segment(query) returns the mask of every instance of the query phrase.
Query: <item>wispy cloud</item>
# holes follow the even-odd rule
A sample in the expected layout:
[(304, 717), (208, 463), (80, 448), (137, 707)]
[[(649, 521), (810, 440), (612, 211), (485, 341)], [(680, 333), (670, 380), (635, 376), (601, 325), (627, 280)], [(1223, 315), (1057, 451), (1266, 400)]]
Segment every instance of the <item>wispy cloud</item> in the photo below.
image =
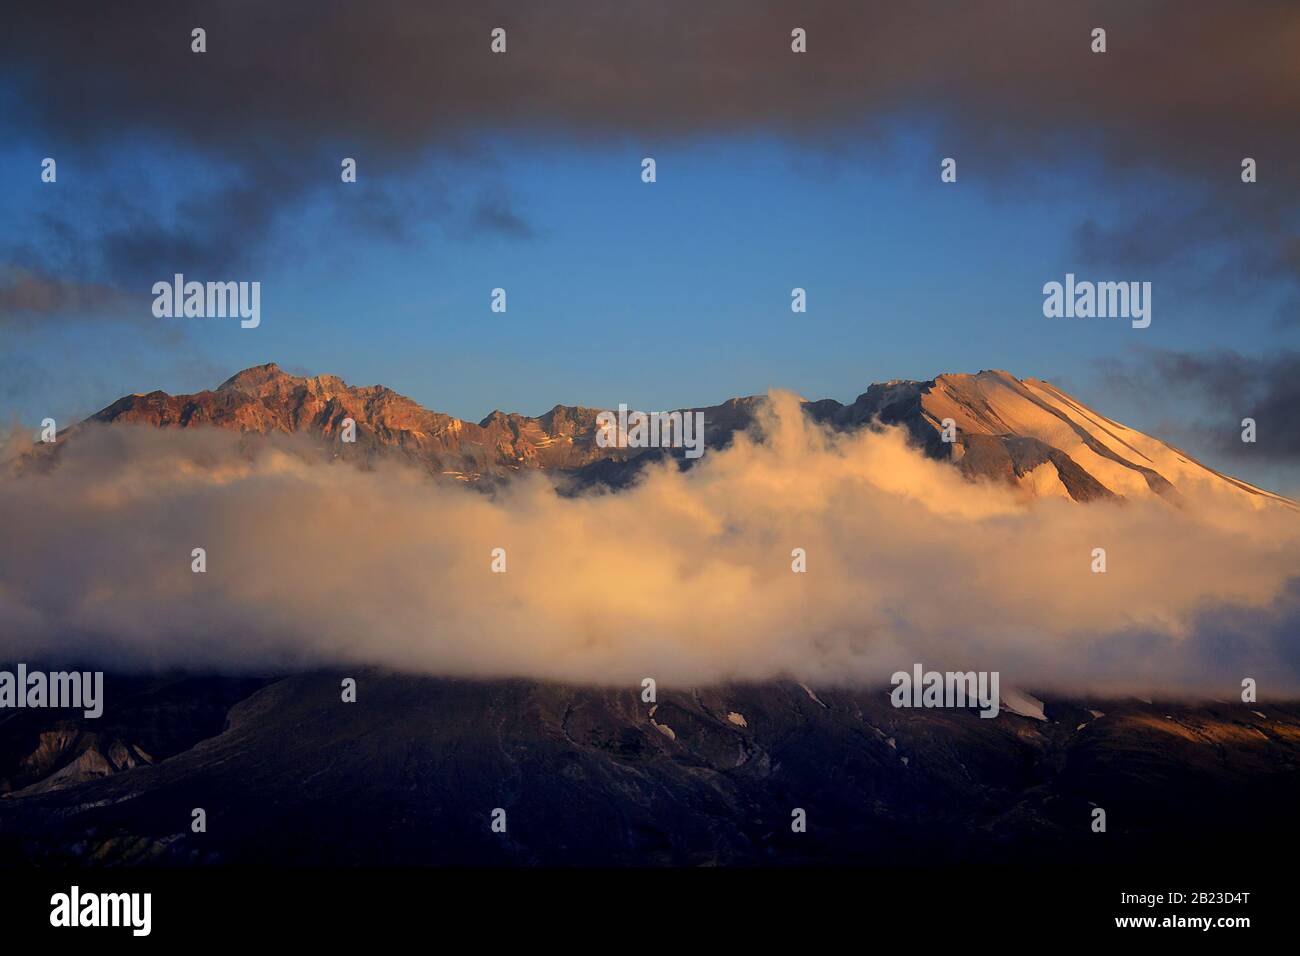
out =
[(71, 317), (85, 320), (103, 316), (129, 316), (128, 297), (115, 288), (94, 282), (82, 282), (21, 267), (0, 265), (0, 326), (20, 327), (33, 326)]
[[(1099, 362), (1107, 386), (1125, 390), (1138, 398), (1169, 393), (1191, 400), (1197, 410), (1189, 421), (1178, 428), (1217, 455), (1237, 461), (1265, 461), (1278, 465), (1294, 466), (1300, 459), (1300, 419), (1295, 412), (1300, 406), (1300, 352), (1283, 348), (1263, 356), (1246, 356), (1229, 349), (1195, 352), (1148, 349), (1135, 350), (1123, 359), (1107, 359)], [(1247, 417), (1257, 420), (1256, 442), (1242, 442), (1242, 419)]]

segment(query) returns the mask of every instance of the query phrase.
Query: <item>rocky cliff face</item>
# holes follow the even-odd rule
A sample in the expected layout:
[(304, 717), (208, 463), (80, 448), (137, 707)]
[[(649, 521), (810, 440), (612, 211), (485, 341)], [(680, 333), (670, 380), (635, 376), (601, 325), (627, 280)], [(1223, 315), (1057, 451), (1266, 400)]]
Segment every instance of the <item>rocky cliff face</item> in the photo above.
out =
[(0, 796), (51, 792), (154, 763), (190, 748), (200, 740), (221, 732), (230, 706), (268, 682), (264, 679), (249, 678), (115, 676), (111, 679), (120, 705), (99, 719), (43, 709), (0, 710)]
[(212, 391), (176, 396), (161, 392), (125, 396), (90, 418), (90, 422), (114, 424), (143, 424), (161, 428), (219, 427), (249, 433), (302, 433), (335, 440), (349, 417), (356, 423), (356, 445), (339, 445), (340, 454), (350, 456), (396, 455), (423, 465), (435, 474), (471, 479), (527, 468), (575, 468), (601, 456), (594, 439), (596, 410), (558, 406), (538, 418), (494, 412), (475, 425), (428, 409), (384, 386), (351, 387), (335, 376), (298, 377), (287, 374), (274, 363), (241, 371)]
[[(125, 396), (89, 418), (87, 423), (147, 425), (160, 428), (218, 427), (250, 434), (307, 434), (333, 443), (335, 457), (365, 459), (400, 457), (443, 477), (468, 481), (503, 478), (524, 470), (542, 470), (573, 477), (578, 487), (594, 484), (625, 486), (645, 463), (673, 454), (686, 466), (680, 450), (600, 448), (596, 441), (597, 408), (558, 405), (539, 417), (494, 411), (476, 424), (427, 409), (384, 386), (353, 387), (336, 376), (294, 377), (273, 363), (244, 370), (211, 391), (175, 396), (160, 392)], [(873, 385), (848, 406), (831, 399), (803, 403), (809, 417), (838, 429), (900, 425), (927, 455), (952, 461), (969, 477), (1013, 484), (1029, 497), (1060, 496), (1083, 502), (1111, 498), (1154, 497), (1178, 503), (1187, 489), (1207, 487), (1261, 504), (1291, 504), (1282, 498), (1211, 470), (1177, 448), (1102, 416), (1043, 380), (1016, 378), (1003, 370), (941, 376), (929, 381), (896, 381)], [(737, 431), (751, 428), (765, 398), (750, 396), (704, 408), (706, 448), (723, 448)], [(345, 419), (356, 421), (356, 444), (336, 442)]]

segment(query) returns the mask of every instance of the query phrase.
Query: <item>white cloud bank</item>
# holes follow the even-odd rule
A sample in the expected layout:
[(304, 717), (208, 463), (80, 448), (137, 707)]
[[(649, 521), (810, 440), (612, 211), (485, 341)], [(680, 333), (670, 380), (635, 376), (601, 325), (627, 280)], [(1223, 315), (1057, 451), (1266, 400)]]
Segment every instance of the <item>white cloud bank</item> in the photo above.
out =
[[(644, 675), (675, 685), (782, 676), (813, 682), (878, 682), (918, 661), (938, 669), (1000, 670), (1006, 685), (1104, 692), (1163, 689), (1233, 697), (1243, 676), (1255, 677), (1263, 695), (1300, 692), (1300, 517), (1290, 510), (1241, 508), (1231, 496), (1196, 498), (1179, 510), (1160, 502), (1078, 503), (1047, 498), (1027, 504), (1008, 489), (968, 483), (949, 465), (922, 457), (895, 431), (833, 434), (804, 420), (793, 396), (775, 393), (761, 443), (742, 435), (686, 472), (657, 467), (637, 487), (618, 493), (561, 498), (542, 475), (528, 476), (492, 497), (393, 464), (368, 472), (299, 455), (292, 440), (249, 444), (227, 432), (92, 428), (68, 441), (54, 470), (0, 478), (0, 659), (42, 662), (69, 657), (118, 669), (185, 667), (236, 670), (289, 666), (370, 664), (437, 674), (530, 677), (635, 686)], [(1107, 548), (1108, 573), (1090, 572), (1094, 547)], [(807, 551), (807, 574), (791, 573), (791, 549)], [(190, 571), (195, 546), (207, 549), (207, 573)], [(506, 549), (508, 572), (491, 572), (493, 548)]]

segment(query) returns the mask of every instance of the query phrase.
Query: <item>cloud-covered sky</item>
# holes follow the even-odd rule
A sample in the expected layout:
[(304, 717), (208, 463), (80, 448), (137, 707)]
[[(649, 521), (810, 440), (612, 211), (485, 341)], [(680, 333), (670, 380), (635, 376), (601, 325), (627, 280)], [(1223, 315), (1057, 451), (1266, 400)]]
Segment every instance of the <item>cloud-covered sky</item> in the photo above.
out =
[[(922, 457), (898, 431), (830, 433), (809, 422), (791, 394), (779, 393), (764, 417), (762, 441), (744, 435), (685, 472), (662, 466), (629, 491), (567, 498), (536, 473), (491, 496), (393, 464), (370, 471), (323, 463), (296, 440), (246, 444), (232, 432), (93, 427), (67, 440), (55, 469), (0, 481), (0, 512), (10, 516), (0, 548), (0, 657), (9, 660), (76, 658), (119, 669), (183, 666), (231, 670), (318, 664), (375, 665), (441, 674), (513, 675), (634, 686), (648, 675), (669, 686), (785, 675), (812, 682), (876, 681), (918, 662), (937, 669), (999, 670), (1003, 686), (1110, 693), (1168, 691), (1235, 699), (1244, 676), (1259, 680), (1262, 700), (1300, 690), (1300, 523), (1291, 509), (1191, 485), (1183, 509), (1157, 499), (1113, 504), (1044, 499), (1027, 504), (1006, 487), (969, 484), (949, 464)], [(1096, 546), (1107, 549), (1107, 573), (1091, 571)], [(206, 573), (192, 572), (191, 551), (206, 549)], [(806, 574), (791, 571), (794, 548), (806, 551)], [(505, 549), (505, 573), (491, 571), (496, 548)]]
[[(25, 423), (83, 415), (132, 390), (194, 391), (262, 361), (392, 386), (431, 407), (474, 420), (496, 406), (532, 413), (558, 402), (653, 407), (711, 403), (777, 386), (848, 401), (872, 381), (996, 367), (1052, 380), (1130, 425), (1186, 427), (1199, 455), (1257, 482), (1293, 492), (1300, 486), (1294, 461), (1227, 454), (1219, 432), (1197, 438), (1191, 420), (1201, 400), (1235, 403), (1229, 419), (1285, 406), (1284, 395), (1245, 378), (1300, 334), (1300, 12), (1289, 2), (876, 3), (808, 2), (487, 2), (77, 3), (55, 0), (10, 11), (0, 50), (0, 411)], [(264, 323), (254, 332), (212, 322), (164, 322), (149, 315), (151, 283), (175, 274), (263, 282)], [(1065, 275), (1154, 282), (1153, 326), (1044, 319), (1040, 287)], [(1141, 364), (1160, 353), (1187, 355), (1217, 390), (1155, 416), (1148, 393), (1168, 368)], [(510, 290), (508, 315), (487, 311), (491, 288)], [(1111, 390), (1115, 364), (1126, 365), (1139, 389)], [(939, 183), (939, 159), (958, 159), (958, 183)], [(358, 159), (359, 182), (339, 182), (341, 157)], [(808, 289), (809, 313), (789, 312), (792, 287)], [(39, 182), (44, 156), (59, 160), (57, 184)], [(656, 157), (660, 181), (641, 183), (640, 160)], [(489, 52), (492, 28), (507, 29), (507, 54)], [(1258, 161), (1259, 182), (1240, 182), (1242, 157)], [(789, 51), (793, 27), (807, 30), (808, 53)], [(1091, 29), (1107, 29), (1107, 53), (1091, 53)], [(207, 53), (190, 52), (190, 30), (207, 30)], [(1263, 382), (1295, 380), (1294, 363)]]
[[(1158, 350), (1135, 350), (1124, 357), (1099, 363), (1107, 385), (1134, 401), (1147, 401), (1152, 408), (1169, 416), (1156, 429), (1173, 442), (1208, 449), (1212, 455), (1238, 469), (1251, 468), (1274, 477), (1280, 486), (1293, 478), (1300, 454), (1300, 354), (1298, 350), (1284, 346), (1259, 357), (1242, 355), (1228, 348), (1195, 353)], [(1257, 432), (1254, 444), (1240, 441), (1242, 415), (1255, 419)], [(1267, 433), (1258, 435), (1259, 422), (1267, 423)]]

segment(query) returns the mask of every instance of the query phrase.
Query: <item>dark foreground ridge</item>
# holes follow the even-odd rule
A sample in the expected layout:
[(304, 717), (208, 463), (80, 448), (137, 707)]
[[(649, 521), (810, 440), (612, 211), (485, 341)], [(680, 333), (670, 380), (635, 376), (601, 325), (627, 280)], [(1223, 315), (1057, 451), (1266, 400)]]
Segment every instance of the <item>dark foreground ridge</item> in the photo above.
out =
[[(894, 709), (885, 690), (849, 691), (784, 682), (659, 693), (656, 706), (641, 702), (639, 693), (513, 681), (471, 681), (356, 672), (357, 702), (342, 703), (339, 673), (312, 673), (267, 682), (210, 678), (149, 685), (109, 676), (108, 691), (121, 701), (129, 685), (135, 704), (121, 708), (112, 729), (46, 712), (4, 718), (0, 811), (0, 864), (209, 866), (224, 864), (598, 866), (721, 865), (935, 865), (976, 862), (1070, 865), (1229, 860), (1246, 845), (1284, 856), (1298, 849), (1296, 833), (1276, 831), (1300, 800), (1300, 706), (1046, 700), (1046, 722), (1007, 712), (985, 720), (972, 711)], [(807, 812), (807, 833), (791, 832), (793, 809)], [(1093, 808), (1106, 810), (1107, 832), (1092, 832)], [(206, 810), (206, 833), (190, 829), (195, 807)], [(492, 813), (506, 810), (506, 832), (492, 832)], [(151, 756), (116, 763), (111, 752)], [(214, 707), (229, 713), (214, 724)]]

